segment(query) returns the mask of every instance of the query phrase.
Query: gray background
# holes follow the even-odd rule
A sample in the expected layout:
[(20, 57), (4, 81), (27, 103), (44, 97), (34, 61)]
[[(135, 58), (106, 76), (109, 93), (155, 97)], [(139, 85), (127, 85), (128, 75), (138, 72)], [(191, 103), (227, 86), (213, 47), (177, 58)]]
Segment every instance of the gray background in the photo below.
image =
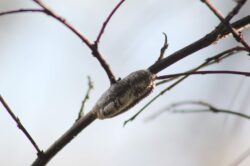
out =
[[(206, 101), (218, 107), (238, 111), (249, 114), (250, 83), (249, 78), (237, 76), (192, 76), (155, 102), (137, 119), (123, 128), (122, 124), (165, 86), (157, 87), (153, 94), (128, 112), (116, 118), (102, 121), (98, 120), (81, 133), (54, 158), (48, 165), (55, 166), (81, 165), (96, 166), (103, 165), (116, 166), (139, 165), (150, 166), (154, 165), (161, 166), (171, 165), (178, 166), (193, 166), (230, 165), (243, 153), (250, 148), (250, 121), (233, 116), (222, 114), (203, 113), (199, 114), (163, 114), (153, 121), (145, 122), (146, 118), (173, 102), (185, 100), (201, 100)], [(82, 100), (87, 89), (87, 75), (91, 76), (95, 87), (90, 99), (84, 109), (89, 111), (103, 91), (109, 87), (109, 80), (96, 59), (92, 57), (90, 50), (70, 31), (55, 20), (43, 14), (33, 13), (27, 13), (0, 17), (0, 92), (23, 123), (41, 148), (45, 150), (50, 145), (70, 127), (76, 118)], [(169, 40), (169, 48), (166, 55), (171, 53), (202, 37), (217, 25), (219, 21), (207, 7), (199, 1), (190, 0), (180, 1), (146, 0), (128, 0), (118, 11), (110, 22), (100, 43), (100, 50), (110, 65), (116, 76), (123, 77), (135, 70), (146, 68), (156, 60), (163, 42), (162, 32), (167, 33)], [(44, 0), (55, 12), (64, 17), (92, 41), (97, 35), (104, 20), (118, 0)], [(36, 151), (16, 126), (4, 109), (0, 105), (0, 129), (1, 133), (0, 146), (0, 165), (16, 166), (21, 165), (30, 165), (36, 157)], [(233, 38), (229, 37), (189, 57), (162, 71), (159, 75), (184, 71), (204, 61), (204, 59), (237, 44)], [(245, 53), (236, 55), (217, 65), (209, 67), (209, 69), (224, 69), (249, 71), (249, 58)], [(0, 0), (0, 11), (32, 7), (38, 7), (31, 1), (9, 0)], [(225, 15), (234, 5), (234, 1), (212, 1)], [(249, 1), (234, 20), (249, 14)], [(240, 166), (246, 166), (250, 164), (250, 157), (242, 162)], [(249, 39), (250, 31), (246, 30), (243, 34)]]

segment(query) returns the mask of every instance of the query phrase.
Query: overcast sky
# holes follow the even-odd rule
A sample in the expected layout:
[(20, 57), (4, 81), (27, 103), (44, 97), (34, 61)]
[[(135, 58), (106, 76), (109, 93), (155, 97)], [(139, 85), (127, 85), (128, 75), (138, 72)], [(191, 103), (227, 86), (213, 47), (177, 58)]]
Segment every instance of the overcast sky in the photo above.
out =
[[(220, 108), (233, 110), (249, 114), (250, 82), (249, 78), (237, 76), (192, 76), (157, 100), (134, 121), (123, 127), (123, 122), (133, 115), (148, 101), (167, 85), (157, 87), (151, 95), (128, 112), (109, 120), (98, 120), (84, 130), (69, 144), (50, 161), (49, 166), (87, 165), (92, 166), (118, 166), (139, 165), (150, 166), (154, 165), (161, 166), (171, 165), (178, 166), (209, 166), (213, 165), (226, 166), (231, 164), (242, 154), (250, 148), (250, 121), (233, 116), (224, 114), (201, 113), (179, 114), (166, 113), (147, 123), (146, 118), (174, 102), (186, 100), (202, 100)], [(109, 86), (109, 81), (104, 71), (96, 59), (91, 55), (91, 51), (70, 31), (57, 21), (43, 14), (35, 13), (26, 13), (0, 17), (0, 92), (10, 106), (26, 127), (41, 149), (45, 150), (72, 125), (76, 118), (83, 98), (87, 89), (87, 76), (89, 75), (94, 83), (94, 89), (84, 110), (90, 110), (100, 96)], [(100, 50), (116, 76), (122, 78), (133, 71), (149, 67), (158, 57), (160, 49), (163, 44), (163, 31), (168, 35), (169, 45), (166, 56), (206, 35), (220, 22), (200, 1), (132, 0), (127, 0), (117, 12), (108, 25), (100, 44)], [(76, 27), (91, 41), (95, 39), (104, 20), (118, 1), (114, 0), (43, 0), (46, 4)], [(16, 166), (30, 165), (36, 157), (36, 151), (17, 127), (2, 106), (0, 106), (0, 130), (2, 134), (0, 141), (0, 165)], [(204, 62), (206, 58), (214, 55), (237, 44), (233, 38), (229, 37), (220, 41), (209, 47), (194, 54), (159, 73), (159, 75), (184, 71)], [(221, 63), (207, 68), (213, 70), (234, 70), (249, 71), (250, 65), (250, 57), (245, 53), (240, 53), (230, 58)], [(31, 1), (9, 0), (0, 0), (0, 12), (13, 9), (38, 7)], [(234, 1), (212, 1), (225, 15), (234, 5)], [(249, 15), (249, 1), (236, 18)], [(246, 30), (243, 34), (250, 43), (250, 31)], [(250, 165), (250, 157), (240, 164), (240, 166)]]

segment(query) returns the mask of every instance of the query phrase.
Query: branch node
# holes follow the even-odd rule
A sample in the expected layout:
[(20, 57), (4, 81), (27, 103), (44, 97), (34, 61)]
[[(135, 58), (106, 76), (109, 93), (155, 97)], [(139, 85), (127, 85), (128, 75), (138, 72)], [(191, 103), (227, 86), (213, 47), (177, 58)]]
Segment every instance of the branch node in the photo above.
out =
[(223, 26), (231, 32), (236, 41), (237, 41), (243, 45), (248, 51), (250, 54), (250, 47), (247, 42), (246, 42), (238, 31), (230, 24), (230, 20), (237, 14), (244, 4), (245, 4), (246, 0), (236, 0), (237, 4), (228, 15), (224, 18), (224, 17), (216, 8), (209, 0), (205, 0), (201, 1), (204, 2), (208, 7), (218, 18), (221, 22), (219, 26), (217, 27), (223, 27)]

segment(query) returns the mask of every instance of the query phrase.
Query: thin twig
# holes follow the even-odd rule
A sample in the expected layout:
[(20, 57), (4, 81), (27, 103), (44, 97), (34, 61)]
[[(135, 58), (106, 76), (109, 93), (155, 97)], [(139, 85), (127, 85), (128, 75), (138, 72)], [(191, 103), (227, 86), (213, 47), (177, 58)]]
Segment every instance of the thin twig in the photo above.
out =
[[(193, 72), (208, 66), (212, 65), (216, 63), (218, 63), (222, 60), (227, 58), (232, 55), (236, 55), (235, 54), (240, 52), (241, 51), (247, 51), (245, 47), (237, 46), (232, 48), (231, 48), (224, 51), (216, 55), (206, 59), (205, 62), (190, 70), (186, 71), (187, 72)], [(157, 82), (156, 85), (157, 86), (161, 85), (162, 84), (166, 83), (170, 81), (172, 81), (180, 77), (171, 77), (171, 78)]]
[(60, 22), (68, 28), (75, 34), (90, 48), (92, 47), (92, 45), (90, 41), (82, 34), (70, 24), (69, 24), (65, 19), (58, 15), (48, 7), (39, 0), (32, 0), (43, 9), (46, 14), (54, 18)]
[(250, 52), (250, 47), (246, 41), (244, 40), (242, 35), (234, 28), (230, 25), (229, 20), (236, 14), (237, 14), (241, 7), (245, 4), (246, 0), (238, 0), (237, 3), (236, 7), (230, 12), (226, 18), (224, 18), (224, 17), (209, 0), (200, 0), (205, 3), (209, 8), (219, 19), (231, 32), (236, 40), (242, 44), (246, 49), (247, 47), (249, 54)]
[[(206, 35), (202, 38), (191, 44), (187, 46), (165, 58), (155, 63), (148, 68), (151, 72), (156, 74), (164, 69), (169, 66), (170, 66), (175, 63), (193, 53), (204, 48), (221, 39), (228, 35), (230, 32), (227, 28), (220, 26), (219, 25), (216, 29)], [(232, 27), (234, 27), (236, 29), (240, 29), (248, 27), (250, 24), (250, 16), (247, 16), (243, 18), (233, 23), (232, 22)]]
[[(211, 63), (218, 62), (233, 54), (233, 53), (237, 53), (238, 51), (242, 51), (246, 49), (242, 47), (235, 47), (224, 51), (214, 56), (207, 59), (206, 60), (205, 62), (195, 68), (189, 71), (196, 71), (206, 66)], [(123, 125), (125, 126), (128, 122), (132, 121), (141, 113), (152, 103), (157, 99), (168, 91), (170, 90), (183, 81), (190, 76), (188, 75), (184, 75), (186, 76), (183, 76), (166, 88), (159, 93), (154, 97), (147, 103), (135, 114), (127, 120), (125, 121)]]
[(0, 12), (0, 16), (11, 14), (21, 13), (32, 12), (44, 13), (44, 10), (42, 9), (30, 9), (26, 8), (28, 9), (23, 9), (13, 10), (2, 12)]
[[(44, 13), (52, 17), (63, 24), (65, 26), (69, 29), (77, 36), (82, 40), (82, 42), (86, 44), (92, 51), (92, 55), (97, 58), (97, 59), (105, 71), (109, 78), (111, 84), (116, 83), (116, 79), (108, 64), (99, 51), (98, 48), (97, 44), (93, 44), (80, 32), (73, 26), (66, 21), (65, 19), (58, 15), (54, 12), (48, 7), (39, 0), (32, 0), (41, 7), (43, 8), (41, 9), (21, 9), (13, 10), (2, 12), (1, 11), (0, 16), (11, 14), (24, 13), (31, 12), (35, 12)], [(104, 30), (105, 26), (104, 28), (103, 26), (103, 32)], [(100, 35), (101, 37), (101, 34)]]
[(39, 155), (40, 157), (43, 153), (39, 148), (35, 141), (34, 140), (22, 124), (20, 120), (13, 112), (10, 108), (7, 103), (0, 94), (0, 100), (2, 104), (7, 111), (11, 117), (17, 124), (17, 126), (24, 134), (34, 147), (36, 149), (38, 157)]
[[(175, 103), (175, 107), (176, 107), (189, 104), (198, 105), (203, 106), (209, 108), (206, 110), (201, 110), (203, 111), (196, 110), (198, 111), (192, 110), (190, 110), (190, 112), (209, 112), (218, 113), (223, 113), (230, 114), (238, 116), (242, 118), (250, 119), (250, 116), (249, 116), (245, 114), (229, 110), (221, 109), (217, 108), (214, 106), (208, 103), (201, 101), (188, 101), (186, 102), (181, 102)], [(182, 110), (180, 113), (184, 112), (187, 113), (189, 112), (188, 110)], [(174, 110), (175, 114), (176, 113), (180, 112), (178, 110)]]
[(82, 34), (74, 27), (65, 20), (65, 19), (58, 15), (54, 12), (48, 7), (39, 0), (33, 0), (35, 3), (44, 9), (44, 13), (45, 13), (50, 16), (62, 23), (64, 25), (80, 38), (84, 44), (85, 43), (92, 51), (92, 55), (97, 58), (97, 59), (105, 71), (109, 78), (111, 84), (116, 83), (116, 79), (108, 64), (99, 51), (97, 45), (95, 44), (93, 44)]
[[(165, 112), (170, 111), (174, 113), (196, 113), (205, 112), (220, 113), (224, 113), (233, 115), (238, 116), (242, 118), (250, 119), (250, 116), (245, 114), (229, 110), (221, 109), (218, 108), (208, 103), (201, 101), (182, 101), (184, 102), (180, 102), (174, 103), (170, 105), (161, 111), (158, 112), (147, 118), (147, 120), (151, 120), (157, 117), (161, 114)], [(193, 105), (206, 107), (206, 109), (177, 109), (177, 107), (185, 106), (186, 105)]]
[(162, 59), (163, 59), (165, 52), (168, 47), (168, 43), (167, 36), (163, 31), (164, 39), (164, 43), (160, 51), (160, 55), (158, 59), (156, 60), (158, 61)]
[(93, 82), (91, 80), (90, 76), (88, 76), (88, 89), (82, 102), (79, 113), (78, 112), (78, 116), (76, 120), (77, 121), (82, 117), (84, 116), (84, 107), (86, 102), (89, 98), (90, 93), (93, 88)]
[(212, 71), (202, 71), (186, 72), (174, 74), (165, 75), (161, 76), (159, 76), (155, 79), (166, 79), (174, 77), (177, 77), (185, 75), (198, 75), (213, 74), (227, 74), (238, 75), (245, 76), (249, 77), (250, 76), (250, 72), (235, 71), (221, 70), (216, 70)]
[(100, 32), (99, 33), (95, 42), (94, 42), (97, 46), (103, 34), (105, 29), (111, 18), (117, 10), (123, 3), (124, 1), (125, 3), (125, 0), (121, 0), (110, 13), (104, 22), (102, 27), (101, 28)]

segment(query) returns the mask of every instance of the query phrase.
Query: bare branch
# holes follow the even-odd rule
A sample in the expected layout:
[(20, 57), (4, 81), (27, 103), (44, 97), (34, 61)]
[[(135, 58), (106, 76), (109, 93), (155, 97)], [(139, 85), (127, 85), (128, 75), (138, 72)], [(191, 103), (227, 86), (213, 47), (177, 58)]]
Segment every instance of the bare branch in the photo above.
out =
[(106, 72), (107, 76), (108, 75), (110, 82), (110, 84), (113, 84), (117, 82), (115, 77), (111, 69), (110, 68), (110, 67), (106, 61), (102, 56), (99, 51), (97, 45), (93, 44), (92, 47), (92, 55), (97, 58), (99, 62), (103, 68)]
[[(220, 113), (224, 113), (233, 115), (238, 116), (242, 118), (249, 119), (250, 121), (250, 116), (249, 116), (245, 114), (229, 110), (221, 109), (217, 108), (210, 104), (202, 101), (182, 101), (184, 102), (180, 102), (174, 103), (169, 106), (162, 111), (159, 112), (153, 115), (148, 118), (147, 119), (147, 120), (151, 120), (157, 117), (161, 114), (167, 111), (170, 111), (174, 113), (194, 113), (205, 112)], [(185, 106), (186, 105), (191, 105), (202, 106), (206, 108), (207, 109), (177, 109), (177, 107)]]
[[(218, 63), (222, 60), (228, 58), (230, 56), (242, 51), (247, 51), (245, 47), (236, 46), (236, 47), (231, 48), (224, 51), (212, 57), (208, 58), (207, 59), (205, 62), (194, 68), (190, 70), (186, 71), (187, 72), (193, 72), (205, 67), (212, 65), (216, 63)], [(180, 77), (172, 77), (170, 78), (165, 80), (159, 81), (161, 82), (156, 83), (156, 86), (172, 81)]]
[(96, 114), (92, 111), (91, 111), (86, 114), (86, 115), (82, 117), (74, 123), (75, 124), (58, 139), (40, 156), (38, 156), (36, 160), (33, 162), (32, 166), (43, 166), (47, 164), (53, 157), (55, 155), (67, 144), (74, 138), (86, 127), (92, 123), (96, 118)]
[(250, 77), (250, 72), (233, 71), (224, 70), (216, 70), (212, 71), (202, 71), (186, 72), (174, 74), (172, 74), (161, 76), (159, 76), (155, 79), (166, 79), (174, 77), (177, 77), (185, 75), (197, 75), (212, 74), (227, 74), (238, 75)]
[(40, 157), (43, 153), (39, 148), (37, 144), (36, 144), (34, 140), (22, 124), (20, 120), (13, 112), (5, 101), (1, 95), (0, 96), (0, 101), (11, 117), (17, 124), (18, 127), (24, 134), (34, 147), (36, 149), (38, 157), (39, 155)]
[(86, 102), (89, 98), (90, 93), (93, 88), (93, 82), (91, 80), (90, 76), (88, 76), (88, 89), (82, 102), (80, 110), (78, 114), (78, 119), (77, 117), (76, 121), (80, 119), (80, 118), (84, 116), (84, 107)]
[(68, 28), (76, 35), (91, 49), (92, 47), (92, 45), (90, 41), (76, 29), (63, 18), (62, 17), (58, 15), (54, 12), (48, 7), (39, 0), (32, 0), (41, 7), (42, 7), (42, 8), (46, 14), (52, 17), (60, 22)]
[(109, 78), (111, 84), (116, 83), (116, 79), (108, 64), (104, 58), (102, 56), (98, 50), (98, 48), (96, 44), (92, 44), (89, 40), (76, 29), (63, 18), (62, 17), (58, 15), (54, 12), (48, 7), (39, 0), (33, 0), (34, 2), (44, 9), (44, 13), (45, 13), (50, 16), (57, 20), (67, 27), (69, 29), (82, 40), (82, 42), (86, 44), (91, 50), (92, 51), (92, 55), (97, 58), (97, 59), (105, 71)]
[[(148, 68), (151, 72), (156, 74), (157, 73), (169, 66), (184, 58), (193, 53), (206, 47), (219, 40), (223, 38), (231, 32), (226, 28), (221, 26), (218, 26), (217, 28), (202, 38), (191, 44), (174, 53), (167, 57), (155, 63)], [(246, 27), (245, 28), (250, 25), (250, 16), (247, 16), (233, 23), (232, 26), (233, 27), (236, 29), (242, 29), (242, 27)]]
[(44, 13), (44, 10), (40, 9), (30, 9), (26, 8), (28, 9), (23, 9), (13, 10), (2, 12), (0, 12), (0, 16), (8, 15), (11, 14), (24, 13), (29, 12), (33, 12)]
[[(196, 71), (210, 64), (212, 64), (220, 61), (231, 55), (240, 51), (247, 50), (243, 47), (235, 47), (224, 51), (214, 56), (209, 58), (203, 63), (195, 68), (189, 71)], [(128, 122), (132, 121), (142, 112), (152, 103), (157, 99), (168, 91), (170, 90), (183, 81), (190, 76), (188, 75), (184, 75), (186, 76), (183, 76), (166, 88), (159, 93), (154, 97), (147, 103), (135, 114), (127, 120), (125, 121), (123, 125), (125, 126)]]
[(107, 25), (111, 18), (117, 10), (123, 3), (124, 1), (125, 3), (125, 0), (121, 0), (115, 7), (108, 16), (104, 22), (102, 27), (99, 33), (95, 42), (94, 42), (97, 46), (99, 42), (101, 38), (101, 36), (102, 36)]
[(33, 165), (37, 166), (44, 165), (57, 153), (65, 146), (79, 133), (87, 126), (96, 119), (103, 119), (112, 118), (128, 110), (132, 107), (137, 103), (143, 99), (153, 90), (154, 86), (155, 75), (151, 73), (147, 70), (139, 70), (130, 74), (126, 77), (115, 84), (111, 85), (111, 87), (106, 90), (97, 101), (89, 113), (82, 117), (74, 123), (72, 127), (64, 134), (52, 145), (44, 152), (42, 156), (37, 158)]
[(226, 18), (226, 20), (224, 17), (212, 4), (209, 0), (200, 0), (205, 3), (209, 8), (219, 19), (231, 32), (236, 40), (242, 44), (246, 49), (247, 47), (249, 54), (250, 52), (250, 47), (246, 41), (244, 40), (242, 35), (234, 28), (230, 25), (229, 20), (236, 14), (237, 14), (241, 7), (245, 4), (246, 0), (238, 0), (237, 3), (236, 7), (230, 12)]

